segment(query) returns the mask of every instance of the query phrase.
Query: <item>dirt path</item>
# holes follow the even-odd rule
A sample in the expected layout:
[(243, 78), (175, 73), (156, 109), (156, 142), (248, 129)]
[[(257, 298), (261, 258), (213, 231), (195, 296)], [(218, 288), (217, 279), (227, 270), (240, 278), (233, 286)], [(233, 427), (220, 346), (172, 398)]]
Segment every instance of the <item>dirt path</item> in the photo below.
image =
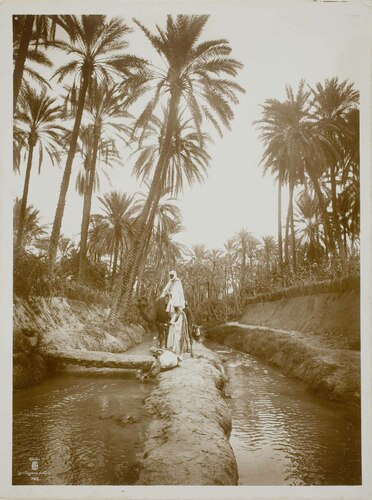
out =
[(238, 478), (236, 461), (228, 439), (231, 429), (231, 416), (228, 406), (224, 400), (221, 391), (225, 380), (224, 371), (218, 356), (199, 344), (194, 344), (194, 359), (187, 354), (179, 367), (160, 374), (157, 387), (146, 400), (146, 407), (154, 419), (149, 428), (149, 433), (139, 479), (137, 484), (150, 485), (236, 485)]

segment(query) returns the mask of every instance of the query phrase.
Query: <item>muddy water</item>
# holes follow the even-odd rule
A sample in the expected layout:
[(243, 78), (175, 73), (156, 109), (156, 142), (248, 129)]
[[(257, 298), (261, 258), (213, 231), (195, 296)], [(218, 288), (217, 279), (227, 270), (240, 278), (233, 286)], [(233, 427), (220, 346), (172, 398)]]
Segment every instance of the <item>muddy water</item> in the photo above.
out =
[(224, 365), (229, 377), (229, 382), (226, 388), (227, 398), (233, 417), (233, 427), (230, 441), (237, 460), (239, 472), (239, 484), (244, 485), (355, 485), (361, 483), (360, 430), (358, 419), (350, 417), (343, 406), (323, 400), (309, 393), (302, 383), (285, 377), (276, 369), (249, 355), (207, 341), (206, 346), (217, 352), (225, 361)]
[(97, 371), (91, 370), (87, 374), (60, 375), (47, 380), (35, 387), (19, 390), (14, 393), (13, 406), (13, 484), (114, 485), (127, 485), (135, 483), (138, 476), (138, 462), (143, 455), (143, 445), (146, 438), (146, 431), (150, 418), (143, 406), (143, 400), (151, 389), (151, 385), (138, 384), (133, 372), (102, 370), (97, 375)]

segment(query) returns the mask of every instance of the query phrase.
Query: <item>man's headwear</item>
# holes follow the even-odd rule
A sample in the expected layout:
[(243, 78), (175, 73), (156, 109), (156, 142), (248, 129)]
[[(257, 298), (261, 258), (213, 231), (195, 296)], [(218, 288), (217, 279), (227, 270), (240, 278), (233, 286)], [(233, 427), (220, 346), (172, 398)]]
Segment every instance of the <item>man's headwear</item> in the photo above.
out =
[(169, 272), (169, 276), (174, 277), (172, 278), (177, 278), (177, 273), (173, 270)]

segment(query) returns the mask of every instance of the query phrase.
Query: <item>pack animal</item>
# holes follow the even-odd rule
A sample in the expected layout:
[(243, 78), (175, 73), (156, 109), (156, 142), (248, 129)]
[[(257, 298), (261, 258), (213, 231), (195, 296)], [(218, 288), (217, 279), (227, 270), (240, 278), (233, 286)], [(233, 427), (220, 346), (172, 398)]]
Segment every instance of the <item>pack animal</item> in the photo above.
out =
[(166, 347), (169, 325), (169, 316), (166, 310), (166, 299), (162, 298), (158, 299), (153, 306), (149, 305), (147, 297), (142, 297), (135, 305), (137, 306), (140, 312), (141, 316), (148, 324), (151, 330), (155, 330), (157, 333), (157, 343), (159, 347)]
[[(143, 319), (149, 324), (150, 328), (156, 330), (158, 339), (157, 343), (159, 347), (166, 347), (169, 328), (169, 316), (166, 310), (167, 302), (167, 298), (165, 297), (159, 299), (150, 307), (147, 297), (142, 297), (135, 305), (137, 306)], [(198, 340), (200, 339), (200, 327), (194, 323), (193, 315), (188, 305), (185, 309), (185, 313), (188, 321), (188, 338), (185, 340), (192, 356), (193, 339)]]

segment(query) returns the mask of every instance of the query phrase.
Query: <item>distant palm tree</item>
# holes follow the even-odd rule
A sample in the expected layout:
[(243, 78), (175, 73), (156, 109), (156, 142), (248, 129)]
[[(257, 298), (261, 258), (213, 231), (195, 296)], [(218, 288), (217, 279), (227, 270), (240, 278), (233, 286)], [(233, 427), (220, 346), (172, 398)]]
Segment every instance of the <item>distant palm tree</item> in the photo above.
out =
[(134, 197), (118, 191), (112, 191), (99, 197), (98, 196), (104, 215), (97, 214), (91, 217), (95, 222), (90, 233), (88, 248), (90, 254), (94, 253), (98, 250), (102, 253), (111, 255), (112, 267), (111, 279), (113, 284), (117, 271), (118, 259), (122, 259), (128, 248), (131, 236), (133, 220), (138, 210)]
[(266, 270), (267, 274), (269, 274), (271, 270), (271, 264), (272, 256), (275, 251), (277, 247), (275, 240), (273, 236), (267, 236), (262, 236), (264, 254), (265, 256)]
[(231, 286), (233, 293), (236, 311), (238, 314), (240, 311), (239, 302), (238, 297), (235, 273), (235, 269), (237, 265), (237, 258), (238, 260), (235, 243), (235, 238), (231, 237), (224, 243), (225, 257), (227, 261), (227, 267), (228, 271), (227, 271), (230, 278)]
[(58, 246), (58, 250), (61, 258), (65, 258), (71, 255), (71, 254), (75, 249), (75, 245), (73, 241), (70, 238), (66, 237), (62, 234), (61, 233)]
[(56, 99), (49, 97), (44, 90), (38, 94), (34, 90), (27, 86), (21, 94), (19, 110), (16, 116), (15, 128), (22, 137), (22, 141), (18, 144), (27, 151), (27, 162), (23, 192), (20, 209), (18, 233), (16, 243), (17, 248), (22, 242), (31, 172), (35, 147), (39, 146), (38, 150), (39, 160), (39, 174), (41, 168), (45, 151), (53, 164), (59, 164), (61, 159), (61, 143), (63, 143), (63, 137), (68, 131), (60, 125), (61, 109), (56, 103)]
[(310, 104), (308, 100), (310, 92), (304, 90), (305, 81), (301, 80), (296, 96), (288, 84), (286, 88), (287, 100), (283, 102), (272, 99), (267, 100), (263, 107), (263, 119), (255, 123), (261, 124), (261, 137), (266, 147), (262, 160), (266, 169), (274, 170), (278, 176), (279, 182), (284, 180), (288, 182), (289, 190), (288, 221), (291, 227), (291, 237), (292, 261), (293, 269), (296, 270), (296, 252), (293, 204), (294, 188), (298, 182), (304, 183), (305, 177), (305, 167), (303, 159), (303, 150), (301, 141), (305, 141), (303, 130), (309, 115)]
[(299, 227), (297, 230), (299, 237), (299, 243), (304, 247), (305, 255), (308, 260), (318, 261), (325, 253), (325, 249), (321, 242), (321, 238), (322, 236), (320, 226), (321, 220), (319, 208), (319, 205), (316, 198), (315, 198), (305, 189), (300, 194), (297, 201), (297, 208), (296, 221)]
[(69, 75), (74, 75), (69, 97), (76, 111), (70, 143), (51, 235), (51, 242), (49, 250), (49, 259), (53, 263), (56, 256), (57, 244), (61, 228), (67, 192), (69, 185), (73, 160), (75, 155), (82, 117), (87, 95), (95, 86), (99, 82), (110, 83), (112, 76), (116, 75), (123, 78), (127, 75), (131, 75), (131, 69), (140, 67), (144, 61), (122, 52), (128, 45), (124, 38), (131, 30), (121, 19), (115, 18), (107, 21), (105, 16), (99, 15), (82, 16), (81, 18), (69, 15), (65, 16), (58, 16), (58, 22), (68, 34), (70, 42), (57, 42), (55, 46), (74, 56), (72, 60), (61, 67), (55, 72), (54, 76), (58, 76), (58, 83)]
[[(24, 215), (24, 223), (21, 241), (19, 247), (24, 248), (30, 245), (35, 245), (36, 248), (38, 243), (46, 234), (46, 225), (40, 225), (40, 211), (32, 206), (34, 205), (27, 205)], [(18, 238), (18, 232), (21, 210), (21, 199), (16, 198), (13, 208), (13, 236)]]
[(242, 64), (230, 57), (231, 49), (226, 40), (215, 40), (199, 43), (199, 39), (209, 16), (198, 16), (179, 15), (175, 18), (169, 15), (165, 29), (157, 28), (158, 34), (154, 35), (144, 26), (139, 21), (135, 21), (144, 33), (155, 49), (162, 56), (165, 66), (163, 71), (154, 70), (155, 93), (136, 122), (133, 132), (141, 131), (140, 142), (145, 137), (156, 108), (163, 97), (165, 100), (166, 118), (162, 135), (162, 143), (152, 179), (149, 195), (140, 218), (134, 243), (131, 249), (126, 272), (123, 278), (124, 292), (119, 288), (113, 299), (111, 311), (111, 319), (117, 318), (120, 299), (123, 294), (124, 311), (128, 308), (134, 284), (147, 242), (149, 229), (153, 220), (157, 205), (164, 192), (164, 184), (172, 150), (172, 141), (175, 135), (181, 107), (184, 106), (191, 116), (201, 147), (204, 142), (201, 130), (203, 117), (211, 122), (221, 134), (220, 121), (227, 127), (233, 117), (231, 105), (238, 102), (237, 93), (244, 91), (236, 82), (228, 77), (235, 77)]

